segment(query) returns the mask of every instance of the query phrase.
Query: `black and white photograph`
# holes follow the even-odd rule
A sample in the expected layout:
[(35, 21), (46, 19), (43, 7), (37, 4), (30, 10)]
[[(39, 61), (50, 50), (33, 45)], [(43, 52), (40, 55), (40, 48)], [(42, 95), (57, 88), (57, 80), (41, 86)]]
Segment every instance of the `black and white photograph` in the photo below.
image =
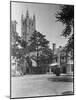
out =
[(11, 98), (22, 98), (41, 97), (49, 97), (74, 95), (74, 5), (66, 4), (59, 4), (30, 2), (10, 1), (10, 94)]

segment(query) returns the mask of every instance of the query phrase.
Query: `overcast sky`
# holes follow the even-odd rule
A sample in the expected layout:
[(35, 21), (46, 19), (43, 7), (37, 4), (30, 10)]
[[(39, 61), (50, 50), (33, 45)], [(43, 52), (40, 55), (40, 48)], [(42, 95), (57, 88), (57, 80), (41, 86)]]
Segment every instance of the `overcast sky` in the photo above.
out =
[(18, 22), (17, 27), (17, 31), (20, 35), (21, 31), (21, 14), (23, 13), (24, 16), (26, 16), (26, 13), (27, 9), (28, 9), (30, 17), (34, 16), (32, 15), (35, 14), (36, 18), (36, 27), (37, 31), (41, 32), (42, 34), (46, 35), (46, 37), (50, 42), (50, 46), (52, 49), (52, 43), (56, 43), (56, 47), (61, 46), (59, 45), (63, 46), (65, 45), (67, 40), (63, 37), (60, 36), (61, 33), (63, 29), (64, 28), (62, 23), (58, 22), (56, 22), (55, 14), (59, 9), (59, 5), (48, 4), (44, 4), (30, 3), (24, 3), (12, 2), (12, 9), (11, 18), (12, 20), (16, 20)]

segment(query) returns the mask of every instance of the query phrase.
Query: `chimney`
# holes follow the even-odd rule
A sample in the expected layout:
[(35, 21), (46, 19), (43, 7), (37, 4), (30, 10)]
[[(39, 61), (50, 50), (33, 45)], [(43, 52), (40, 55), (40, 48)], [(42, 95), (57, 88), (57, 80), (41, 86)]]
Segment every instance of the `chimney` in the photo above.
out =
[(59, 46), (59, 51), (63, 50), (62, 49), (62, 46)]
[(56, 49), (56, 45), (57, 44), (53, 43), (53, 55)]

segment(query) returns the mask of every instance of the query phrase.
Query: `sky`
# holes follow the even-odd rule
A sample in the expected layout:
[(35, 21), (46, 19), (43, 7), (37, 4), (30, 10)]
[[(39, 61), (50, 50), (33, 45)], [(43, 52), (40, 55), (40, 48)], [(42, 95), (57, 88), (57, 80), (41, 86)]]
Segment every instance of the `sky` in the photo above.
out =
[(57, 20), (55, 17), (56, 12), (60, 9), (59, 8), (60, 5), (49, 4), (29, 3), (28, 3), (12, 2), (11, 7), (11, 20), (14, 20), (12, 21), (16, 20), (17, 22), (17, 31), (20, 35), (21, 31), (21, 18), (22, 12), (25, 18), (26, 14), (27, 9), (28, 9), (30, 17), (33, 17), (33, 14), (35, 14), (36, 20), (36, 30), (45, 35), (46, 35), (46, 40), (47, 38), (50, 42), (49, 46), (52, 48), (52, 44), (55, 43), (56, 43), (56, 47), (63, 46), (67, 43), (67, 39), (63, 38), (65, 37), (60, 36), (60, 35), (62, 32), (64, 28), (63, 24), (59, 22), (55, 21)]

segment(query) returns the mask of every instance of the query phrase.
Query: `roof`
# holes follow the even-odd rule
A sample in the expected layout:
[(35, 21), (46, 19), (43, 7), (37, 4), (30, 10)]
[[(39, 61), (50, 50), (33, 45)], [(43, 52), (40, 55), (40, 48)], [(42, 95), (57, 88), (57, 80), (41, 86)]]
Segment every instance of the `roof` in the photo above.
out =
[(59, 64), (57, 63), (54, 63), (50, 64), (50, 66), (55, 66)]
[(31, 59), (32, 63), (33, 68), (34, 67), (37, 67), (37, 64), (35, 60)]

